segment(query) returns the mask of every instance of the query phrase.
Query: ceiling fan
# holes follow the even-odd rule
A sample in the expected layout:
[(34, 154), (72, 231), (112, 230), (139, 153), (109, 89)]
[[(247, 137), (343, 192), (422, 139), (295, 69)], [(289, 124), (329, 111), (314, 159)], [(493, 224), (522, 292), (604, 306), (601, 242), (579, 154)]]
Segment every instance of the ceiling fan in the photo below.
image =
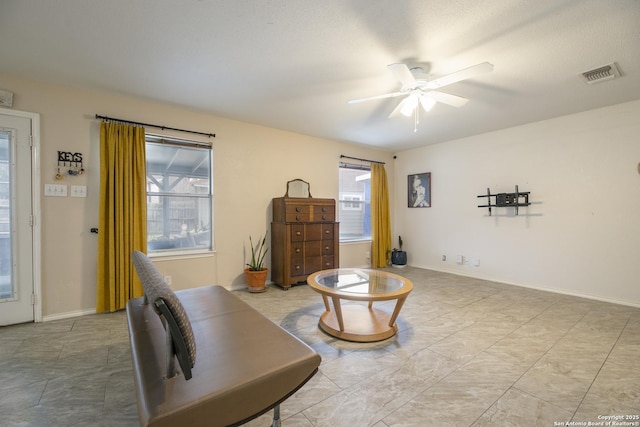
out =
[(469, 99), (436, 90), (448, 85), (492, 71), (494, 66), (488, 62), (484, 62), (432, 80), (430, 75), (424, 73), (422, 69), (418, 67), (410, 69), (406, 64), (398, 63), (391, 64), (387, 66), (391, 73), (402, 85), (400, 91), (369, 97), (349, 100), (348, 103), (353, 104), (372, 100), (405, 96), (388, 117), (395, 115), (398, 111), (409, 118), (413, 113), (415, 120), (414, 132), (417, 130), (419, 105), (426, 111), (430, 111), (437, 102), (460, 108), (467, 103)]

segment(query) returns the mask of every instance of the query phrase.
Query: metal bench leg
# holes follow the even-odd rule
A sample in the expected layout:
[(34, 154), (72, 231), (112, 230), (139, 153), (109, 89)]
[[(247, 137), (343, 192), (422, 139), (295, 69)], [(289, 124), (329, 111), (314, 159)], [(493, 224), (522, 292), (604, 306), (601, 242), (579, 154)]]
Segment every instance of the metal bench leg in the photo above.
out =
[(280, 407), (278, 404), (274, 409), (274, 414), (273, 421), (271, 427), (281, 427), (280, 411)]

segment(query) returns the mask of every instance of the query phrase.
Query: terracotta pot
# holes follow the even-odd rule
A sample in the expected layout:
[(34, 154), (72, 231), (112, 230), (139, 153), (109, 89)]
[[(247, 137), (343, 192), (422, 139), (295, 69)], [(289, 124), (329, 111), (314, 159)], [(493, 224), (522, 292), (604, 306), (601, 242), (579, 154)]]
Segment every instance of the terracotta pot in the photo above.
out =
[(245, 277), (248, 287), (249, 292), (262, 292), (266, 291), (265, 285), (268, 272), (268, 269), (254, 271), (247, 268), (244, 271)]

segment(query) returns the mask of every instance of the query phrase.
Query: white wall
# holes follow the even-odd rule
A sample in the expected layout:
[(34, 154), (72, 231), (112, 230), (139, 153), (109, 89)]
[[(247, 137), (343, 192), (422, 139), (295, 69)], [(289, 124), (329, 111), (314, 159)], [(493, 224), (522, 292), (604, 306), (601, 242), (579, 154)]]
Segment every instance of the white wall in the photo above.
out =
[[(14, 109), (41, 114), (41, 184), (55, 183), (57, 151), (81, 152), (85, 161), (86, 174), (78, 177), (67, 177), (60, 183), (68, 185), (87, 185), (88, 198), (46, 197), (40, 192), (42, 231), (42, 313), (45, 320), (93, 311), (95, 307), (97, 237), (89, 232), (89, 228), (97, 226), (99, 198), (99, 121), (94, 118), (96, 114), (217, 134), (213, 142), (214, 158), (214, 226), (216, 254), (192, 258), (154, 259), (155, 263), (163, 274), (172, 276), (173, 288), (178, 289), (217, 284), (230, 288), (244, 287), (245, 245), (249, 244), (249, 236), (262, 236), (271, 226), (271, 198), (284, 196), (286, 181), (299, 177), (309, 182), (314, 197), (338, 198), (338, 167), (341, 154), (386, 162), (391, 162), (391, 153), (264, 127), (122, 96), (53, 85), (0, 74), (0, 88), (14, 92)], [(341, 266), (361, 266), (370, 245), (360, 244), (341, 247)], [(388, 175), (393, 176), (392, 165), (388, 165)], [(151, 132), (171, 134), (150, 128)], [(172, 133), (182, 138), (186, 134)]]
[[(395, 214), (396, 234), (402, 235), (411, 265), (632, 305), (640, 306), (640, 175), (638, 169), (640, 158), (640, 100), (399, 153), (395, 162)], [(513, 192), (517, 183), (521, 191), (530, 191), (531, 207), (521, 209), (517, 217), (511, 208), (494, 208), (490, 218), (486, 208), (476, 208), (487, 200), (476, 198), (490, 188), (492, 192)], [(406, 192), (407, 174), (432, 172), (432, 208), (407, 209)], [(465, 255), (469, 262), (462, 265), (455, 264), (457, 254)], [(473, 266), (473, 259), (479, 259), (479, 266)]]

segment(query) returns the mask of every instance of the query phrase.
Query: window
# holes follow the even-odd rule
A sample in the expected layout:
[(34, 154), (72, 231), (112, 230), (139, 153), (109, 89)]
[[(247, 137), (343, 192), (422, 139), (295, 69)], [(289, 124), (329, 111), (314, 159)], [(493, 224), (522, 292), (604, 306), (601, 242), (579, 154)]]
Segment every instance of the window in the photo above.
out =
[(340, 242), (371, 240), (370, 194), (370, 187), (371, 179), (370, 168), (366, 166), (353, 165), (341, 163), (339, 169), (339, 195), (338, 212), (340, 224)]
[(213, 193), (212, 188), (212, 151), (209, 145), (190, 141), (169, 139), (147, 134), (146, 141), (147, 192), (147, 248), (150, 253), (209, 251), (213, 249), (212, 224)]
[(11, 189), (12, 171), (12, 159), (11, 146), (8, 132), (0, 131), (0, 299), (11, 298), (14, 296), (12, 281), (15, 277), (12, 278), (13, 268), (12, 259), (13, 255), (12, 246), (11, 223), (11, 216), (12, 193)]
[(342, 202), (343, 200), (342, 207), (345, 210), (362, 210), (363, 208), (364, 194), (348, 194), (346, 193), (341, 196)]

